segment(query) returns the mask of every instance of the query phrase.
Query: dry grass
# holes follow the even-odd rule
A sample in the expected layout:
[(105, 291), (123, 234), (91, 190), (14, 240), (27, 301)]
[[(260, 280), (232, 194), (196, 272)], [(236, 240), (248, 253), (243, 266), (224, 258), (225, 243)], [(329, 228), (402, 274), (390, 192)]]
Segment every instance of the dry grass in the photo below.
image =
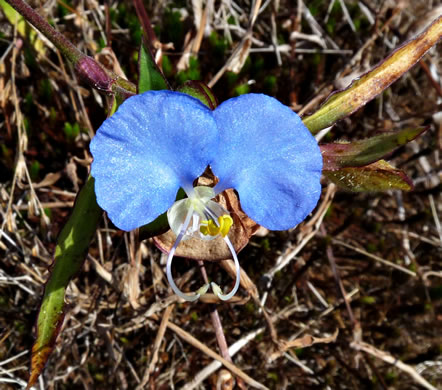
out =
[[(440, 144), (442, 139), (441, 90), (442, 66), (440, 52), (435, 47), (420, 63), (382, 95), (329, 131), (322, 140), (360, 139), (381, 131), (428, 124), (429, 131), (391, 156), (392, 163), (405, 170), (415, 183), (415, 191), (355, 194), (337, 191), (333, 185), (324, 183), (323, 197), (312, 218), (292, 232), (260, 232), (240, 255), (240, 262), (250, 279), (236, 304), (212, 305), (210, 296), (198, 304), (182, 303), (172, 296), (163, 273), (164, 258), (149, 240), (139, 243), (135, 233), (122, 234), (104, 216), (80, 274), (70, 283), (66, 299), (68, 307), (63, 329), (51, 358), (37, 389), (233, 388), (232, 371), (240, 389), (250, 385), (282, 389), (428, 389), (442, 386), (441, 329), (441, 260)], [(90, 160), (87, 143), (104, 118), (108, 98), (78, 86), (73, 70), (49, 45), (38, 56), (31, 43), (19, 35), (14, 25), (0, 18), (0, 216), (0, 389), (21, 388), (27, 380), (33, 329), (57, 235), (69, 215), (76, 192), (85, 180)], [(152, 1), (146, 7), (163, 45), (158, 56), (167, 73), (183, 72), (172, 83), (200, 74), (221, 101), (241, 91), (266, 92), (301, 112), (311, 112), (332, 89), (342, 87), (386, 56), (395, 47), (441, 13), (441, 1), (334, 1), (313, 1), (302, 11), (302, 1), (194, 1), (190, 2)], [(105, 44), (113, 46), (96, 55), (100, 61), (133, 79), (136, 72), (134, 57), (138, 32), (134, 27), (135, 13), (129, 2), (110, 1), (110, 29), (106, 24), (106, 8), (94, 1), (65, 3), (61, 1), (31, 2), (83, 51), (94, 54)], [(234, 363), (220, 359), (213, 324), (215, 306)], [(199, 272), (193, 261), (174, 262), (185, 283), (199, 285)], [(207, 274), (224, 285), (231, 281), (218, 264), (207, 264)], [(68, 129), (77, 123), (82, 132), (70, 137)]]

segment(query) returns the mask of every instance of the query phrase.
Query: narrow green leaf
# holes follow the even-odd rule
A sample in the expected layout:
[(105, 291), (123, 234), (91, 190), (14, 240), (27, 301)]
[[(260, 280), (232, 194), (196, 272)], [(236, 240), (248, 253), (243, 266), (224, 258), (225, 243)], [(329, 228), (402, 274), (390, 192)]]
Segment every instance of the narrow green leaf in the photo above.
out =
[(58, 237), (54, 261), (49, 279), (46, 285), (44, 294), (37, 321), (37, 337), (32, 349), (31, 373), (27, 388), (33, 387), (43, 369), (54, 347), (55, 341), (61, 327), (64, 317), (64, 299), (66, 287), (71, 279), (80, 269), (84, 261), (89, 245), (101, 216), (102, 211), (96, 202), (94, 190), (94, 179), (90, 176), (78, 195), (71, 216)]
[(328, 170), (323, 171), (324, 175), (342, 189), (355, 192), (383, 191), (390, 190), (399, 190), (410, 191), (413, 187), (411, 180), (406, 175), (403, 171), (395, 168), (382, 159), (372, 164), (361, 167), (350, 167), (332, 171)]
[(303, 119), (304, 124), (314, 134), (323, 129), (330, 126), (339, 120), (351, 114), (371, 100), (379, 94), (394, 82), (420, 60), (423, 55), (433, 46), (437, 43), (442, 36), (442, 15), (423, 32), (415, 38), (407, 42), (392, 53), (384, 60), (374, 68), (360, 78), (353, 81), (351, 85), (347, 88), (333, 93), (317, 112)]
[(138, 89), (138, 93), (142, 93), (151, 90), (161, 90), (168, 89), (167, 83), (162, 73), (158, 68), (148, 47), (143, 42), (140, 46), (138, 62), (139, 70)]
[(324, 170), (335, 170), (347, 167), (358, 167), (370, 164), (384, 157), (395, 149), (411, 141), (425, 131), (429, 127), (422, 127), (418, 128), (410, 128), (395, 132), (390, 132), (363, 140), (348, 142), (333, 143), (320, 145), (321, 152), (323, 157)]

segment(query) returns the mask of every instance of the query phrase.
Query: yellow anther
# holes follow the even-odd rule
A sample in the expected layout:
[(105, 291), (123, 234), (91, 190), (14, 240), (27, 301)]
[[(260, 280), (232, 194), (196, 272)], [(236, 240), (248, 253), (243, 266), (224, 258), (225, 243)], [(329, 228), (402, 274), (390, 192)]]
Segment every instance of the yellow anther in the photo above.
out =
[(215, 224), (213, 220), (209, 220), (207, 221), (203, 221), (200, 223), (204, 224), (200, 226), (200, 232), (204, 235), (206, 235), (215, 236), (219, 234), (219, 227)]
[[(200, 227), (200, 231), (203, 235), (207, 235), (209, 234), (207, 225), (201, 225)], [(202, 222), (206, 222), (208, 221), (204, 221)]]
[(220, 225), (219, 229), (222, 236), (222, 237), (226, 237), (230, 229), (233, 224), (233, 220), (230, 215), (225, 214), (225, 215), (220, 216), (218, 219)]
[(213, 220), (209, 220), (208, 223), (208, 229), (209, 235), (214, 236), (218, 235), (219, 233), (219, 228), (215, 223)]
[(227, 235), (230, 229), (233, 224), (233, 219), (227, 214), (218, 217), (218, 222), (219, 226), (217, 226), (213, 220), (204, 221), (200, 222), (203, 224), (200, 227), (200, 232), (204, 235), (216, 236), (220, 234), (224, 237)]

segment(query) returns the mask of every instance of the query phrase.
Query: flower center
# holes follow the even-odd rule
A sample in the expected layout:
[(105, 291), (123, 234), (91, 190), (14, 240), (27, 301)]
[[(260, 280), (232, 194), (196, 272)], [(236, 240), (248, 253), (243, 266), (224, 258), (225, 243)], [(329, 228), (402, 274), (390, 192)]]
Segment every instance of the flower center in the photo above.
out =
[(233, 219), (227, 214), (218, 217), (218, 224), (211, 220), (202, 221), (200, 225), (200, 233), (207, 236), (208, 235), (215, 237), (221, 235), (223, 238), (226, 237), (230, 229), (233, 224)]
[(222, 294), (221, 288), (213, 282), (210, 283), (213, 291), (221, 300), (228, 300), (235, 294), (239, 286), (240, 280), (240, 267), (235, 250), (228, 237), (229, 230), (233, 224), (233, 220), (226, 209), (211, 199), (215, 197), (215, 193), (212, 187), (198, 186), (193, 189), (192, 193), (188, 194), (189, 198), (180, 200), (174, 203), (167, 213), (169, 225), (177, 238), (172, 248), (169, 253), (166, 269), (168, 280), (174, 292), (187, 301), (194, 301), (207, 292), (209, 285), (208, 283), (190, 295), (182, 292), (176, 285), (172, 277), (171, 266), (176, 249), (181, 241), (191, 237), (203, 240), (212, 240), (220, 235), (227, 245), (231, 253), (235, 263), (236, 269), (236, 279), (235, 284), (231, 292), (226, 295)]

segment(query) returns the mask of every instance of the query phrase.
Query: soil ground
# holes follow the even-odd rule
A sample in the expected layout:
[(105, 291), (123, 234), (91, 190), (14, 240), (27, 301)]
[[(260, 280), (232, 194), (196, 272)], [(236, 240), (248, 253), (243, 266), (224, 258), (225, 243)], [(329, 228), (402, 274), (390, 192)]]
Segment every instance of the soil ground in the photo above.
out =
[[(142, 383), (150, 389), (214, 389), (247, 388), (250, 384), (222, 368), (208, 369), (214, 362), (207, 349), (219, 353), (213, 319), (216, 310), (228, 345), (239, 346), (231, 356), (235, 367), (270, 389), (403, 389), (442, 388), (441, 277), (441, 142), (442, 138), (441, 105), (442, 66), (440, 46), (432, 49), (409, 73), (356, 113), (336, 124), (320, 142), (361, 139), (386, 131), (421, 126), (430, 127), (422, 136), (396, 151), (387, 159), (411, 178), (415, 190), (361, 193), (343, 192), (324, 180), (322, 198), (312, 218), (291, 232), (260, 232), (239, 255), (241, 265), (256, 287), (267, 316), (246, 290), (240, 289), (238, 303), (182, 303), (173, 297), (164, 276), (164, 257), (149, 239), (139, 243), (136, 234), (119, 232), (104, 215), (82, 270), (71, 282), (66, 297), (68, 308), (63, 328), (37, 389), (134, 389)], [(0, 12), (0, 219), (4, 233), (0, 238), (0, 389), (22, 388), (28, 377), (34, 326), (59, 231), (68, 218), (75, 195), (85, 181), (91, 159), (88, 148), (90, 137), (105, 118), (108, 98), (79, 85), (71, 67), (48, 45), (39, 46), (31, 40), (32, 32), (20, 35)], [(305, 2), (309, 11), (302, 11), (302, 1), (264, 1), (252, 30), (252, 48), (244, 63), (231, 51), (241, 43), (250, 24), (251, 1), (161, 1), (144, 3), (162, 47), (162, 67), (174, 88), (187, 79), (199, 79), (209, 84), (220, 101), (245, 92), (270, 94), (299, 112), (313, 112), (331, 91), (341, 88), (387, 56), (395, 48), (441, 14), (441, 1), (316, 0)], [(137, 51), (141, 35), (132, 2), (60, 1), (29, 1), (80, 49), (135, 81), (137, 72)], [(175, 261), (176, 274), (188, 276), (187, 288), (194, 289), (201, 281), (195, 261)], [(230, 285), (231, 279), (217, 263), (206, 263), (207, 274), (222, 285)], [(201, 9), (211, 4), (204, 27)], [(226, 64), (228, 68), (216, 81), (217, 74)], [(163, 328), (168, 319), (176, 327)], [(286, 344), (301, 339), (304, 344)]]

